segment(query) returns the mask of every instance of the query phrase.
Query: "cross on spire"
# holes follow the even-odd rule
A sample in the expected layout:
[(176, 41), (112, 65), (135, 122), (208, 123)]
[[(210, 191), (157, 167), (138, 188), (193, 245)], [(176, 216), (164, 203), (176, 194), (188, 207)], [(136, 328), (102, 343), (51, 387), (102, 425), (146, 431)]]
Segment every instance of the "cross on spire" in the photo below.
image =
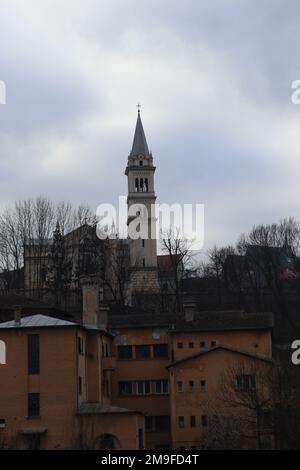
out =
[(141, 105), (140, 103), (137, 104), (138, 112), (139, 113), (140, 113)]

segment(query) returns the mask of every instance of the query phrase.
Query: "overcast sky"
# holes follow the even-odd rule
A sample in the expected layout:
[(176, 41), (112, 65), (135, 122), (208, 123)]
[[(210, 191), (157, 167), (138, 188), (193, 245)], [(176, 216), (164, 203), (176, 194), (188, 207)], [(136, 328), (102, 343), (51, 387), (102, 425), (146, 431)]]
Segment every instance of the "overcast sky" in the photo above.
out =
[(44, 195), (56, 201), (63, 200), (86, 203), (95, 208), (101, 202), (115, 202), (120, 194), (126, 194), (127, 187), (124, 172), (133, 137), (138, 102), (142, 103), (142, 118), (149, 146), (152, 150), (156, 166), (156, 190), (159, 202), (205, 203), (205, 250), (214, 244), (234, 243), (240, 234), (249, 230), (253, 224), (275, 222), (286, 216), (300, 217), (300, 107), (291, 103), (291, 82), (300, 78), (300, 0), (27, 0), (0, 0), (0, 79), (5, 81), (7, 88), (7, 105), (0, 105), (0, 207), (19, 199)]

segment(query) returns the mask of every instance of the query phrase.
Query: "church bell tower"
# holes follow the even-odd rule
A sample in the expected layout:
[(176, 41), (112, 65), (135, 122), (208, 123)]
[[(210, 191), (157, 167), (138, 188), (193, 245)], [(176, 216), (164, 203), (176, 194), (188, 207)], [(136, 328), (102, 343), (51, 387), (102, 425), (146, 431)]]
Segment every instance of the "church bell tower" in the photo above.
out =
[(138, 217), (143, 219), (144, 223), (144, 227), (148, 226), (148, 235), (146, 238), (142, 232), (139, 238), (133, 239), (129, 236), (131, 274), (130, 278), (131, 292), (154, 292), (158, 290), (157, 257), (156, 222), (153, 206), (156, 200), (154, 181), (155, 168), (152, 155), (148, 147), (144, 131), (140, 113), (140, 108), (138, 105), (138, 114), (132, 148), (129, 156), (125, 173), (128, 180), (128, 196), (127, 200), (128, 208), (128, 225)]

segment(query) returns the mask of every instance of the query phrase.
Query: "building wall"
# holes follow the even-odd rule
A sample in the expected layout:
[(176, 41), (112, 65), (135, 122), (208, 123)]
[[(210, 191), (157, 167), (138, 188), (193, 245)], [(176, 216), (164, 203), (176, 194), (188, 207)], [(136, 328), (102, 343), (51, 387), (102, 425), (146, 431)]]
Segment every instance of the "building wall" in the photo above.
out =
[[(104, 413), (106, 414), (94, 415), (88, 415), (79, 417), (79, 428), (84, 437), (82, 444), (82, 449), (104, 449), (101, 445), (101, 437), (105, 435), (109, 435), (114, 437), (114, 449), (118, 449), (135, 450), (144, 448), (145, 441), (144, 422), (144, 418), (142, 415), (135, 413)], [(141, 443), (139, 440), (139, 433), (141, 433)]]
[[(254, 330), (222, 331), (202, 332), (192, 331), (189, 333), (172, 333), (171, 338), (171, 348), (174, 360), (177, 360), (204, 350), (213, 347), (215, 343), (249, 352), (250, 353), (262, 355), (270, 357), (272, 354), (272, 340), (270, 330)], [(182, 348), (177, 347), (182, 343)]]
[[(0, 339), (6, 344), (6, 364), (0, 366), (0, 419), (5, 419), (5, 429), (0, 429), (0, 446), (21, 449), (32, 447), (32, 437), (24, 437), (24, 431), (39, 432), (46, 430), (40, 436), (40, 449), (94, 448), (100, 445), (101, 436), (111, 433), (120, 448), (135, 449), (140, 444), (138, 438), (140, 436), (145, 444), (144, 427), (144, 417), (138, 413), (110, 412), (111, 398), (111, 374), (115, 364), (111, 355), (110, 337), (94, 331), (89, 331), (75, 327), (62, 328), (10, 329), (0, 330)], [(40, 334), (40, 374), (28, 375), (28, 338), (30, 334)], [(28, 393), (40, 393), (40, 417), (28, 418)], [(101, 412), (79, 414), (78, 409), (86, 403), (99, 405)], [(104, 394), (104, 381), (108, 383)]]
[[(7, 442), (11, 447), (22, 448), (28, 447), (28, 440), (19, 431), (48, 429), (41, 437), (40, 448), (59, 449), (97, 446), (101, 435), (110, 434), (114, 436), (118, 447), (132, 449), (137, 447), (139, 434), (149, 449), (173, 447), (202, 447), (208, 428), (201, 425), (201, 417), (205, 415), (209, 419), (208, 402), (214, 399), (218, 390), (220, 378), (225, 369), (240, 360), (240, 354), (223, 351), (215, 351), (168, 368), (171, 362), (190, 356), (203, 350), (203, 340), (206, 348), (210, 348), (214, 342), (251, 353), (271, 357), (271, 333), (267, 330), (254, 330), (231, 332), (182, 333), (169, 331), (165, 328), (121, 328), (114, 332), (115, 337), (78, 327), (65, 328), (13, 329), (0, 330), (0, 339), (6, 343), (6, 365), (0, 365), (0, 419), (5, 419), (6, 425), (4, 432), (0, 430), (0, 439), (5, 432)], [(28, 375), (27, 340), (28, 334), (40, 334), (40, 375)], [(40, 417), (33, 419), (27, 417), (27, 403), (28, 393), (40, 393)], [(87, 403), (100, 405), (100, 412), (78, 414), (79, 407)], [(168, 345), (168, 356), (154, 358), (154, 346)], [(118, 357), (118, 347), (131, 346), (132, 357), (126, 359)], [(132, 383), (132, 394), (122, 394), (119, 386), (121, 382)], [(150, 357), (138, 358), (138, 346), (149, 346)], [(185, 425), (182, 430), (178, 427), (178, 416), (185, 416)], [(125, 408), (130, 412), (112, 412), (110, 406)], [(190, 425), (190, 416), (195, 416), (195, 428)], [(201, 390), (199, 383), (205, 379), (205, 391)], [(189, 388), (189, 381), (195, 382), (193, 392)], [(178, 381), (183, 383), (182, 391), (178, 391)], [(165, 425), (169, 418), (170, 422), (169, 430)], [(147, 433), (143, 434), (147, 422)], [(168, 385), (164, 390), (161, 384)], [(144, 388), (146, 381), (148, 389)]]
[[(40, 375), (28, 375), (27, 350), (27, 335), (40, 333), (34, 329), (0, 331), (1, 339), (5, 341), (7, 354), (7, 364), (0, 368), (1, 379), (0, 398), (0, 417), (6, 420), (6, 434), (9, 442), (13, 441), (18, 448), (26, 447), (26, 439), (19, 434), (20, 430), (46, 427), (48, 431), (41, 437), (41, 446), (47, 448), (68, 448), (71, 443), (69, 439), (75, 423), (75, 416), (74, 411), (76, 407), (77, 394), (76, 385), (76, 356), (75, 352), (76, 342), (76, 329), (54, 329), (48, 328), (41, 331), (40, 346)], [(40, 418), (34, 419), (27, 417), (27, 407), (28, 393), (40, 393)]]
[[(212, 432), (212, 421), (219, 413), (223, 415), (229, 412), (221, 399), (221, 393), (220, 384), (224, 375), (230, 368), (239, 367), (243, 364), (243, 369), (251, 371), (255, 370), (256, 361), (236, 353), (222, 350), (217, 350), (181, 363), (170, 369), (170, 397), (171, 419), (172, 448), (183, 448), (187, 449), (204, 447), (210, 443), (210, 429)], [(175, 360), (190, 356), (195, 353), (200, 352), (199, 341), (205, 341), (209, 349), (211, 341), (216, 341), (229, 347), (241, 349), (246, 352), (272, 357), (271, 344), (271, 335), (269, 331), (238, 331), (240, 332), (208, 333), (203, 334), (195, 333), (190, 335), (184, 334), (172, 334), (172, 341)], [(180, 429), (179, 422), (179, 417), (184, 417), (184, 427)], [(246, 443), (242, 439), (239, 445), (256, 445), (251, 442)], [(191, 350), (188, 344), (193, 341), (195, 347)], [(259, 367), (270, 367), (264, 363), (259, 362)], [(183, 348), (178, 349), (178, 343), (183, 343)], [(205, 391), (200, 385), (205, 380)], [(207, 420), (207, 426), (203, 425), (202, 419)], [(195, 427), (191, 423), (191, 416), (195, 421)], [(235, 411), (231, 408), (230, 412), (234, 415)], [(240, 408), (237, 413), (242, 413)], [(192, 381), (193, 387), (189, 386)]]

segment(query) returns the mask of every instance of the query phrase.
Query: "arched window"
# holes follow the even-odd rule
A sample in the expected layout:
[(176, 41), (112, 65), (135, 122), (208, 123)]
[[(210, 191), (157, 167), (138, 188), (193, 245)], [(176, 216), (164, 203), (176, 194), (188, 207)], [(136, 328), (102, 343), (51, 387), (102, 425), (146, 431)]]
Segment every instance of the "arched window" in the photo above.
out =
[(148, 184), (148, 178), (145, 178), (145, 183), (144, 188), (145, 186), (145, 192), (148, 192), (149, 187)]
[(137, 177), (135, 180), (135, 192), (139, 192), (139, 181)]
[(4, 341), (0, 340), (0, 365), (5, 365), (6, 363), (6, 345)]
[(143, 178), (141, 178), (140, 181), (140, 192), (143, 192), (144, 182)]

